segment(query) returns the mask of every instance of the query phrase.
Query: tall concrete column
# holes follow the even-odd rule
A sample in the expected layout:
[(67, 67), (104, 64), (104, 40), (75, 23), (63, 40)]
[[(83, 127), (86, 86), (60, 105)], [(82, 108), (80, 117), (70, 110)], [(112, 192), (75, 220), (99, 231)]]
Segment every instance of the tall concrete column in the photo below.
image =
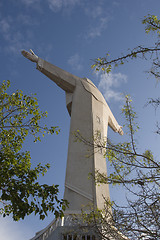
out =
[[(112, 129), (122, 135), (123, 133), (121, 126), (117, 122), (103, 96), (94, 84), (88, 78), (80, 78), (67, 72), (40, 58), (34, 54), (31, 49), (30, 52), (22, 51), (23, 55), (30, 60), (37, 63), (37, 69), (40, 71), (54, 82), (66, 93), (66, 106), (71, 118), (67, 161), (65, 183), (64, 199), (68, 200), (69, 204), (69, 208), (65, 212), (65, 221), (60, 219), (59, 220), (55, 220), (44, 229), (38, 233), (36, 235), (32, 240), (53, 240), (64, 239), (62, 240), (71, 239), (85, 239), (96, 240), (94, 231), (90, 231), (85, 225), (82, 231), (79, 229), (79, 225), (70, 224), (67, 220), (74, 214), (80, 215), (82, 209), (88, 211), (89, 211), (91, 207), (103, 209), (105, 199), (109, 199), (109, 188), (107, 184), (95, 185), (94, 178), (96, 169), (101, 173), (107, 174), (106, 160), (103, 155), (103, 151), (101, 149), (97, 150), (94, 145), (89, 146), (83, 142), (75, 141), (74, 133), (78, 131), (85, 140), (93, 142), (93, 137), (98, 131), (100, 140), (107, 139), (107, 130), (109, 125)], [(117, 232), (118, 236), (122, 235)]]
[[(93, 146), (89, 149), (89, 146), (81, 142), (75, 140), (74, 133), (78, 130), (85, 140), (86, 139), (92, 141), (96, 132), (99, 131), (101, 139), (107, 138), (107, 133), (108, 125), (116, 132), (122, 133), (121, 128), (114, 117), (103, 96), (93, 83), (88, 78), (79, 78), (39, 58), (37, 65), (37, 69), (39, 70), (53, 81), (66, 92), (66, 106), (71, 117), (67, 162), (65, 184), (64, 200), (65, 198), (69, 203), (69, 207), (64, 214), (80, 214), (82, 209), (88, 210), (90, 206), (100, 209), (103, 209), (104, 205), (104, 198), (109, 199), (109, 192), (108, 185), (104, 185), (96, 186), (94, 180), (95, 170), (98, 170), (102, 173), (107, 174), (106, 161), (101, 151), (96, 152)], [(90, 157), (86, 157), (89, 152), (90, 151)]]

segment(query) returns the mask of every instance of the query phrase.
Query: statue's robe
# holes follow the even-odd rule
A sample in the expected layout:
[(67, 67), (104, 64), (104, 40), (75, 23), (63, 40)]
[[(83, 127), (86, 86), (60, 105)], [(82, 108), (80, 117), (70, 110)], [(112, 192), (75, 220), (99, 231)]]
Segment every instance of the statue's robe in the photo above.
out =
[(103, 209), (104, 205), (104, 200), (105, 198), (109, 199), (109, 188), (107, 184), (95, 185), (94, 177), (96, 169), (103, 173), (107, 174), (106, 160), (101, 149), (96, 149), (94, 146), (90, 147), (86, 144), (75, 140), (74, 132), (78, 130), (85, 140), (89, 140), (93, 143), (93, 137), (98, 130), (100, 140), (107, 139), (107, 134), (108, 124), (115, 132), (119, 131), (120, 127), (101, 93), (93, 83), (88, 78), (80, 78), (69, 73), (51, 64), (40, 58), (38, 60), (37, 69), (39, 70), (57, 84), (61, 88), (66, 92), (66, 106), (71, 117), (70, 128), (68, 152), (66, 172), (64, 199), (68, 200), (69, 204), (69, 209), (66, 210), (66, 214), (79, 214), (83, 208), (87, 209), (88, 204), (93, 206), (99, 209)]

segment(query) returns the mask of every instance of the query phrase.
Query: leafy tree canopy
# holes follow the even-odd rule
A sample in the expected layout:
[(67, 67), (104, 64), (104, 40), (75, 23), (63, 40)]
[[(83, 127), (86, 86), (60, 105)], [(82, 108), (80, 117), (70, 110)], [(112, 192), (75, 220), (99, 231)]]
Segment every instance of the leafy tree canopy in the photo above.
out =
[(62, 216), (67, 203), (63, 200), (58, 200), (58, 185), (50, 185), (44, 184), (40, 185), (38, 181), (39, 175), (44, 175), (50, 167), (48, 163), (43, 167), (40, 163), (34, 168), (31, 167), (31, 157), (29, 151), (23, 151), (22, 146), (28, 134), (32, 135), (34, 139), (34, 142), (41, 140), (40, 136), (44, 136), (44, 134), (51, 134), (55, 133), (58, 134), (60, 128), (56, 127), (48, 128), (46, 125), (42, 126), (40, 124), (42, 119), (47, 116), (47, 112), (41, 112), (38, 105), (37, 99), (33, 95), (31, 96), (24, 95), (22, 91), (18, 90), (14, 93), (8, 95), (7, 91), (10, 85), (10, 81), (4, 81), (0, 86), (0, 212), (4, 217), (11, 214), (14, 220), (24, 219), (25, 216), (32, 213), (39, 214), (40, 219), (44, 219), (48, 211), (54, 212), (56, 216)]
[[(101, 219), (97, 219), (96, 214), (92, 215), (92, 226), (94, 225), (100, 234), (105, 239), (122, 239), (119, 237), (115, 238), (117, 231), (120, 232), (125, 236), (129, 237), (129, 239), (141, 239), (145, 240), (152, 239), (156, 240), (160, 239), (160, 219), (159, 215), (160, 209), (160, 195), (159, 191), (160, 187), (160, 162), (148, 148), (145, 152), (140, 152), (136, 139), (136, 132), (138, 131), (139, 127), (136, 122), (137, 117), (132, 105), (132, 101), (130, 96), (126, 96), (126, 103), (122, 111), (126, 120), (125, 128), (128, 138), (125, 142), (121, 142), (116, 144), (109, 140), (100, 143), (98, 140), (94, 142), (95, 147), (106, 148), (105, 155), (108, 159), (113, 171), (107, 176), (97, 171), (95, 180), (99, 183), (104, 184), (109, 183), (114, 185), (117, 184), (122, 185), (129, 193), (124, 206), (119, 206), (114, 202), (106, 201), (106, 211), (102, 212)], [(139, 58), (151, 61), (152, 65), (149, 71), (158, 81), (160, 78), (160, 62), (159, 58), (160, 48), (160, 20), (155, 15), (147, 15), (142, 22), (145, 26), (145, 30), (148, 35), (151, 31), (157, 35), (157, 41), (150, 47), (145, 47), (140, 45), (129, 51), (128, 53), (114, 59), (110, 58), (108, 52), (105, 57), (97, 58), (92, 66), (94, 68), (98, 71), (101, 70), (108, 73), (115, 67), (122, 65), (127, 61)], [(150, 99), (149, 104), (151, 104), (157, 108), (160, 104), (160, 98), (156, 99)], [(157, 133), (160, 134), (160, 128), (157, 124)], [(111, 225), (116, 227), (110, 231)], [(113, 214), (108, 210), (112, 207)]]
[(152, 45), (154, 46), (146, 46), (140, 45), (132, 49), (128, 50), (128, 53), (122, 55), (116, 58), (111, 58), (109, 53), (106, 53), (105, 57), (100, 57), (94, 60), (92, 67), (93, 68), (97, 71), (101, 70), (108, 73), (113, 69), (111, 68), (117, 67), (123, 64), (131, 59), (132, 60), (139, 58), (145, 59), (152, 60), (152, 66), (149, 72), (152, 73), (158, 80), (160, 77), (160, 73), (159, 69), (160, 65), (159, 59), (160, 43), (160, 20), (154, 15), (152, 15), (148, 14), (150, 15), (145, 16), (141, 24), (145, 24), (145, 31), (148, 35), (151, 32), (155, 33), (157, 37), (157, 41)]

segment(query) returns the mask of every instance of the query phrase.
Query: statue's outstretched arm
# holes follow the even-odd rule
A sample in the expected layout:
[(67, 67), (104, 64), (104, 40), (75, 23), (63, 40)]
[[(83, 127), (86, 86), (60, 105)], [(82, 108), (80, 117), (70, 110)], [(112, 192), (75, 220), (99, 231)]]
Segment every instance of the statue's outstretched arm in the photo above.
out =
[(38, 56), (34, 53), (32, 49), (30, 49), (30, 52), (28, 52), (24, 50), (21, 51), (22, 55), (31, 61), (34, 62), (38, 63)]
[(30, 48), (30, 52), (28, 52), (24, 50), (22, 51), (22, 55), (33, 62), (37, 63), (37, 69), (40, 71), (53, 81), (61, 88), (65, 91), (68, 92), (73, 92), (76, 84), (76, 80), (79, 80), (80, 78), (65, 71), (46, 61), (42, 59), (35, 55), (35, 54)]
[(110, 127), (111, 127), (113, 131), (117, 132), (121, 135), (123, 135), (123, 133), (122, 126), (119, 125), (112, 113), (110, 109), (109, 110), (109, 114), (108, 123)]

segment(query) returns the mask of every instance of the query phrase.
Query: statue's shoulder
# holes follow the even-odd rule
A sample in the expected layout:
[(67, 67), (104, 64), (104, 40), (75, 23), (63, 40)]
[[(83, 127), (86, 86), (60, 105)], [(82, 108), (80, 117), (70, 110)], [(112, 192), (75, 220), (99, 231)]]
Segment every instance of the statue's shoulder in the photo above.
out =
[(82, 81), (92, 85), (93, 87), (97, 88), (91, 80), (87, 78), (83, 78), (84, 81)]
[(86, 78), (82, 78), (81, 80), (82, 84), (86, 90), (92, 94), (97, 100), (105, 104), (107, 104), (102, 94), (99, 90), (90, 79)]

